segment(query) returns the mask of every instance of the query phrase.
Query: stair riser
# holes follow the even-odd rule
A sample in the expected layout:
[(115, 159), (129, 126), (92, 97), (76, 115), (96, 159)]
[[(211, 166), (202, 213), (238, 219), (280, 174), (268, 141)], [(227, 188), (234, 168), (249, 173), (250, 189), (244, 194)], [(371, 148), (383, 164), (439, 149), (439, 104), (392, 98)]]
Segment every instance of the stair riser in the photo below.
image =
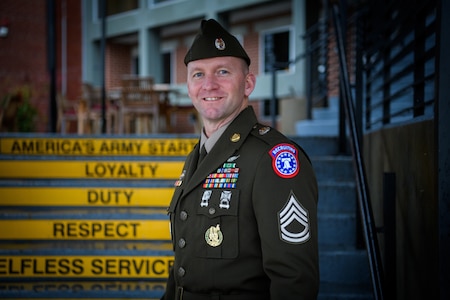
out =
[(322, 182), (336, 181), (337, 182), (347, 182), (352, 181), (354, 182), (355, 178), (351, 160), (347, 158), (338, 159), (330, 158), (313, 158), (312, 161), (313, 168), (316, 174), (317, 179), (319, 183)]
[(318, 216), (319, 244), (321, 246), (327, 246), (339, 247), (344, 246), (348, 248), (355, 247), (356, 243), (356, 219), (354, 215), (343, 215), (323, 214)]
[(356, 209), (356, 192), (354, 184), (345, 184), (319, 183), (319, 195), (318, 210), (319, 214), (324, 213), (355, 213)]
[(366, 252), (362, 250), (358, 251), (324, 251), (320, 253), (320, 276), (322, 282), (329, 282), (347, 284), (361, 284), (370, 282), (370, 275), (367, 256)]
[(333, 137), (301, 137), (295, 136), (290, 138), (303, 148), (309, 157), (322, 156), (329, 156), (338, 154), (339, 150), (338, 147), (337, 138)]
[(4, 256), (0, 256), (0, 278), (12, 280), (35, 279), (57, 279), (61, 280), (74, 279), (84, 280), (93, 278), (100, 279), (115, 279), (119, 278), (124, 279), (156, 279), (163, 280), (168, 277), (170, 267), (173, 265), (173, 256), (139, 256), (133, 255), (130, 251), (130, 255), (115, 256), (107, 255), (100, 256), (74, 255), (60, 255), (44, 256), (40, 255), (26, 256), (20, 255)]

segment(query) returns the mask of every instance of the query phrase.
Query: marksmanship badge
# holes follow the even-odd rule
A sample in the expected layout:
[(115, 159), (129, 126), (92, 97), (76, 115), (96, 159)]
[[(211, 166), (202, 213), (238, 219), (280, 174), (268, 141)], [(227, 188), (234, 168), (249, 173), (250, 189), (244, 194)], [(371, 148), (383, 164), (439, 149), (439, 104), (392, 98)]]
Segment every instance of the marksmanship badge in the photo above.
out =
[(278, 144), (269, 151), (269, 153), (272, 157), (273, 160), (272, 165), (275, 172), (279, 177), (286, 178), (291, 178), (297, 175), (300, 169), (300, 164), (298, 158), (298, 151), (293, 145), (289, 144)]
[(279, 212), (279, 221), (280, 239), (283, 241), (294, 244), (300, 244), (306, 242), (310, 237), (309, 215), (307, 211), (296, 198), (293, 192), (291, 191), (289, 198), (287, 202), (283, 208)]
[(205, 233), (205, 239), (208, 245), (215, 247), (219, 246), (222, 243), (223, 239), (223, 235), (220, 229), (220, 224), (215, 225), (217, 226), (211, 226)]

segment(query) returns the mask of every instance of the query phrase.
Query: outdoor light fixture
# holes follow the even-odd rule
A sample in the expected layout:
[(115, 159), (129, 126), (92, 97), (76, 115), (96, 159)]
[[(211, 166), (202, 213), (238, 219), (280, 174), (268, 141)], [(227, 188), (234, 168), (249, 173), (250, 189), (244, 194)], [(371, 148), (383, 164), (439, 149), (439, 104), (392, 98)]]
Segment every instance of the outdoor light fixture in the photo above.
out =
[(0, 37), (2, 38), (6, 38), (8, 36), (9, 32), (9, 24), (8, 20), (4, 19), (2, 19), (0, 23)]

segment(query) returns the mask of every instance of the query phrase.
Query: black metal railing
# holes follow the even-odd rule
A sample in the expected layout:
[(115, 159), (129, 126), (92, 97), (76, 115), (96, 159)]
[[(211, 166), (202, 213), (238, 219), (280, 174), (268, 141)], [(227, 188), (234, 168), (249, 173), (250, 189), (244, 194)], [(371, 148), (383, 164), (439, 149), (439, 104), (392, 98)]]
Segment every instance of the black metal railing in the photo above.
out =
[(364, 31), (366, 32), (364, 51), (364, 74), (365, 82), (364, 93), (365, 115), (364, 122), (365, 130), (376, 130), (387, 125), (411, 121), (419, 117), (434, 117), (435, 87), (436, 26), (436, 0), (412, 2), (392, 1), (386, 6), (381, 4), (377, 1), (368, 2), (370, 14), (367, 14)]
[(356, 175), (358, 198), (363, 228), (364, 237), (367, 249), (371, 274), (373, 291), (375, 299), (383, 299), (383, 268), (380, 251), (378, 244), (376, 229), (371, 204), (363, 159), (361, 150), (360, 133), (361, 128), (358, 128), (355, 113), (353, 95), (351, 88), (346, 53), (345, 49), (346, 47), (344, 31), (341, 21), (342, 21), (338, 5), (333, 3), (331, 10), (338, 52), (340, 75), (340, 90), (345, 109), (350, 138), (350, 142)]
[(362, 134), (393, 126), (434, 118), (436, 97), (435, 84), (437, 71), (436, 54), (438, 34), (437, 19), (438, 9), (437, 0), (411, 2), (397, 1), (388, 1), (382, 2), (374, 0), (365, 2), (359, 7), (352, 7), (350, 18), (347, 14), (346, 1), (333, 1), (331, 11), (339, 61), (339, 71), (340, 97), (344, 104), (346, 118), (341, 120), (341, 124), (347, 123), (348, 129), (341, 126), (340, 138), (345, 144), (349, 138), (356, 172), (358, 196), (362, 226), (368, 254), (375, 300), (390, 296), (386, 288), (390, 283), (385, 281), (382, 262), (376, 234), (376, 230), (361, 148)]

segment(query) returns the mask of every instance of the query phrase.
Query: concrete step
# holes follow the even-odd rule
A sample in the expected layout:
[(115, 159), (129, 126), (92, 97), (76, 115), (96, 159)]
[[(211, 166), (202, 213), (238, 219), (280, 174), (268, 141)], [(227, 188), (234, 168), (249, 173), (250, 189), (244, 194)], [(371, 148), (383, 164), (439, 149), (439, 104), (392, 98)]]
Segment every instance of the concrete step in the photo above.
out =
[(98, 256), (107, 255), (124, 256), (132, 254), (139, 256), (170, 256), (173, 254), (172, 249), (172, 243), (169, 241), (141, 241), (119, 240), (108, 241), (102, 240), (91, 240), (75, 241), (65, 240), (50, 241), (46, 240), (42, 241), (19, 241), (0, 241), (0, 255), (4, 256), (19, 255), (27, 256), (37, 254), (44, 256), (80, 255), (93, 255)]
[(165, 289), (165, 280), (154, 280), (142, 279), (126, 280), (122, 279), (102, 280), (41, 280), (13, 281), (9, 281), (0, 282), (0, 298), (3, 299), (55, 299), (88, 299), (93, 300), (100, 299), (104, 300), (113, 299), (123, 299), (132, 300), (136, 299), (159, 300), (163, 294)]
[(296, 135), (303, 137), (319, 136), (326, 137), (337, 137), (339, 133), (338, 121), (333, 119), (327, 120), (305, 120), (297, 122), (295, 126), (296, 131)]
[(356, 185), (354, 181), (343, 181), (339, 182), (335, 181), (320, 181), (318, 184), (319, 191), (318, 214), (327, 213), (356, 213), (356, 204), (357, 198), (356, 189)]
[(50, 159), (43, 157), (23, 159), (7, 159), (7, 157), (0, 158), (0, 179), (76, 179), (95, 180), (110, 179), (133, 180), (177, 180), (181, 172), (184, 162), (180, 160), (151, 161), (145, 160), (139, 160), (135, 161), (127, 160), (106, 160), (90, 159), (64, 160), (60, 159), (56, 160)]
[(326, 213), (322, 213), (318, 215), (318, 227), (319, 245), (326, 246), (341, 247), (339, 246), (355, 247), (356, 243), (356, 218), (355, 213), (346, 213), (348, 214), (340, 213), (341, 214), (333, 213), (328, 214)]
[(75, 208), (67, 207), (26, 207), (12, 208), (2, 208), (0, 211), (0, 218), (4, 220), (50, 220), (55, 219), (76, 220), (80, 219), (93, 220), (101, 220), (99, 219), (110, 220), (116, 219), (125, 220), (137, 220), (141, 219), (160, 220), (164, 220), (168, 219), (166, 207), (112, 207), (92, 207), (88, 208), (84, 207)]
[(370, 275), (367, 255), (367, 251), (344, 246), (338, 247), (323, 246), (319, 245), (319, 255), (320, 263), (319, 267), (320, 271), (321, 282), (327, 283), (344, 284), (368, 284), (370, 281)]
[(310, 157), (317, 156), (333, 156), (339, 154), (338, 142), (338, 138), (331, 136), (290, 136), (291, 139), (303, 148)]
[(374, 299), (371, 286), (365, 283), (361, 284), (350, 284), (338, 283), (340, 284), (333, 283), (321, 282), (319, 290), (318, 300), (370, 300)]
[(318, 157), (312, 157), (312, 165), (316, 174), (317, 179), (319, 183), (326, 182), (347, 182), (355, 180), (354, 172), (352, 162), (352, 158), (348, 156), (320, 156)]
[(134, 156), (143, 158), (155, 156), (159, 156), (170, 157), (174, 156), (185, 157), (193, 148), (198, 140), (198, 135), (190, 134), (170, 134), (132, 135), (116, 135), (112, 136), (98, 135), (83, 136), (77, 135), (43, 134), (32, 134), (2, 133), (0, 136), (0, 154), (4, 155), (27, 156), (37, 156), (41, 155), (50, 156), (60, 156), (69, 157), (88, 156), (101, 158), (107, 156)]
[(33, 208), (26, 209), (2, 209), (0, 216), (0, 240), (49, 240), (53, 241), (68, 240), (82, 241), (87, 240), (159, 240), (170, 240), (169, 223), (168, 217), (165, 209), (127, 208), (115, 208), (67, 209), (41, 207), (37, 209)]
[(140, 187), (118, 186), (116, 182), (113, 187), (102, 187), (98, 186), (94, 187), (81, 187), (59, 186), (55, 187), (43, 186), (35, 187), (27, 185), (19, 186), (12, 184), (9, 186), (0, 186), (0, 206), (15, 207), (13, 206), (49, 207), (53, 206), (74, 207), (86, 206), (87, 207), (168, 207), (173, 193), (173, 187), (156, 187), (152, 188), (146, 187)]

